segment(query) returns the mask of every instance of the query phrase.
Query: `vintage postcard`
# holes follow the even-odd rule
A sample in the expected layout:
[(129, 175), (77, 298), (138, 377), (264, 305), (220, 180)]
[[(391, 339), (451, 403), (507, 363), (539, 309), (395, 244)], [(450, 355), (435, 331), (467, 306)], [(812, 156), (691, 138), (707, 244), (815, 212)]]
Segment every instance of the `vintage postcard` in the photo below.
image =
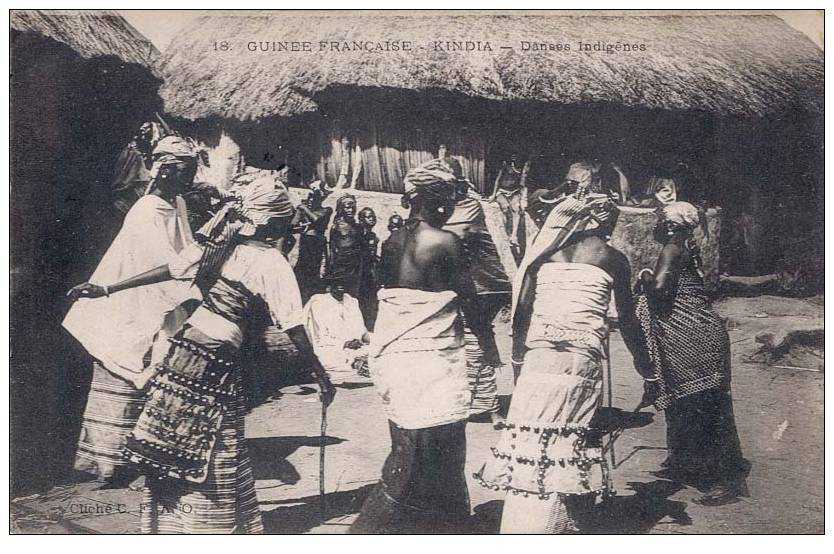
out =
[(12, 10), (10, 23), (10, 532), (14, 534), (575, 534), (819, 534), (824, 532), (823, 368), (824, 346), (824, 55), (822, 11), (312, 11)]

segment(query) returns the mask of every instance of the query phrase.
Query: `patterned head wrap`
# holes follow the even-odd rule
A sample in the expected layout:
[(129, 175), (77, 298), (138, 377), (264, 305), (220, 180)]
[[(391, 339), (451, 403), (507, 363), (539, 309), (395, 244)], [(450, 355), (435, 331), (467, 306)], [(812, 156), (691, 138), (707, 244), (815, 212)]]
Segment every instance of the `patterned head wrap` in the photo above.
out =
[(153, 150), (152, 156), (153, 162), (150, 171), (151, 179), (146, 190), (145, 194), (149, 194), (154, 188), (156, 179), (162, 166), (175, 165), (186, 167), (192, 166), (196, 168), (198, 161), (198, 153), (192, 142), (180, 137), (171, 135), (160, 139)]
[(452, 168), (442, 159), (433, 159), (409, 170), (403, 181), (405, 190), (402, 201), (404, 207), (409, 207), (414, 198), (432, 198), (444, 202), (454, 199), (457, 180)]
[(688, 202), (678, 201), (662, 206), (656, 210), (661, 221), (670, 226), (672, 234), (676, 230), (683, 230), (686, 234), (684, 242), (684, 247), (689, 251), (696, 273), (702, 278), (704, 277), (703, 266), (703, 262), (701, 257), (700, 248), (692, 233), (697, 226), (702, 222), (704, 222), (703, 228), (706, 233), (706, 219), (701, 217), (701, 214), (697, 208)]
[(658, 209), (658, 213), (662, 220), (685, 228), (689, 230), (693, 230), (699, 225), (701, 217), (697, 208), (691, 204), (686, 202), (679, 201), (664, 205)]
[(166, 165), (172, 163), (187, 163), (191, 162), (196, 163), (198, 155), (193, 143), (181, 137), (175, 136), (169, 136), (161, 139), (156, 145), (153, 150), (153, 154), (154, 165)]
[(223, 264), (233, 250), (236, 236), (253, 236), (258, 228), (265, 225), (275, 218), (291, 220), (294, 214), (294, 209), (285, 188), (275, 185), (275, 181), (268, 177), (263, 177), (257, 179), (248, 185), (236, 188), (232, 197), (220, 209), (196, 234), (197, 241), (204, 245), (204, 249), (195, 280), (196, 285), (203, 287), (212, 284), (218, 276)]
[(555, 246), (555, 251), (561, 249), (576, 233), (600, 227), (612, 221), (619, 214), (614, 197), (609, 195), (590, 192), (591, 183), (585, 178), (578, 186), (576, 192), (563, 195), (553, 201), (553, 206), (539, 232), (526, 252), (517, 272), (513, 284), (513, 297), (512, 310), (514, 316), (522, 283), (529, 267), (545, 252)]

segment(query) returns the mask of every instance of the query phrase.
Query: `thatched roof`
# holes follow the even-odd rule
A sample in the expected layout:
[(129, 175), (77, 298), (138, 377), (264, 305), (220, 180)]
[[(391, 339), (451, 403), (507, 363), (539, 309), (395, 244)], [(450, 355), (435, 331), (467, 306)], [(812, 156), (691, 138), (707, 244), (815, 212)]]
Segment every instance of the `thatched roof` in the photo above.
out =
[[(437, 89), (470, 97), (503, 100), (527, 100), (569, 104), (607, 103), (652, 109), (689, 110), (738, 115), (760, 115), (799, 106), (822, 111), (824, 70), (823, 53), (807, 38), (775, 17), (756, 15), (653, 16), (510, 15), (309, 15), (274, 14), (206, 16), (195, 20), (175, 38), (165, 52), (162, 71), (166, 81), (161, 91), (168, 112), (189, 119), (216, 117), (252, 121), (271, 116), (288, 116), (317, 110), (316, 95), (327, 89), (350, 86), (419, 90)], [(319, 41), (356, 41), (412, 40), (415, 48), (412, 52), (339, 52), (319, 50)], [(251, 52), (247, 48), (248, 41), (311, 41), (312, 52)], [(490, 41), (492, 52), (440, 51), (431, 48), (434, 40)], [(645, 51), (624, 53), (578, 52), (578, 43), (645, 43)], [(521, 41), (570, 44), (571, 51), (522, 52)], [(216, 51), (215, 42), (228, 41), (230, 51)]]
[(152, 43), (117, 13), (106, 10), (87, 11), (77, 10), (12, 10), (10, 17), (11, 28), (21, 32), (33, 32), (65, 44), (86, 58), (101, 56), (114, 55), (127, 62), (135, 63), (151, 67), (159, 52)]

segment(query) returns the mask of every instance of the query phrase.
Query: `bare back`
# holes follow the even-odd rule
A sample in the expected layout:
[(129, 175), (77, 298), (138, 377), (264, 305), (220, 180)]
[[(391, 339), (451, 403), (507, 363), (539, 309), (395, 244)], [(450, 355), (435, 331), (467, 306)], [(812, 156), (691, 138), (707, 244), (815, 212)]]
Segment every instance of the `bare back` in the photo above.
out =
[(580, 263), (599, 267), (607, 272), (616, 279), (618, 273), (622, 274), (622, 262), (623, 255), (618, 251), (610, 246), (601, 238), (597, 236), (588, 236), (555, 252), (546, 260), (553, 262)]
[(408, 223), (405, 227), (394, 232), (386, 243), (382, 253), (381, 274), (383, 285), (389, 288), (399, 287), (431, 291), (456, 290), (455, 275), (459, 271), (460, 255), (460, 240), (453, 233), (436, 228), (422, 221)]

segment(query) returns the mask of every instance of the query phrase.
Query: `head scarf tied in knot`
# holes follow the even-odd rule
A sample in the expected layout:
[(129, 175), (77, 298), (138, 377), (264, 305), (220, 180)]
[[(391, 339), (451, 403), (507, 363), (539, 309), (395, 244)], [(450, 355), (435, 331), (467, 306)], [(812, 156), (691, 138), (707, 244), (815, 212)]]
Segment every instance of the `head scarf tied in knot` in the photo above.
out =
[(553, 206), (537, 235), (527, 250), (514, 278), (512, 311), (514, 317), (521, 288), (525, 275), (532, 264), (547, 251), (552, 254), (561, 249), (576, 233), (600, 227), (614, 219), (618, 212), (614, 198), (609, 194), (590, 193), (591, 182), (585, 180), (578, 185), (576, 192), (559, 197), (553, 201)]
[(264, 177), (257, 179), (248, 185), (235, 188), (234, 194), (196, 234), (197, 241), (204, 245), (204, 250), (194, 283), (201, 287), (212, 284), (218, 276), (223, 264), (233, 250), (236, 236), (253, 236), (258, 228), (265, 225), (275, 218), (291, 220), (294, 214), (294, 209), (284, 186), (277, 186), (272, 178)]
[(660, 216), (664, 221), (692, 230), (699, 225), (701, 217), (697, 208), (691, 204), (686, 202), (678, 201), (665, 205), (658, 209)]
[(159, 140), (152, 152), (154, 166), (161, 166), (170, 164), (185, 163), (196, 163), (198, 154), (192, 142), (177, 136), (168, 136)]
[[(706, 220), (702, 218), (700, 212), (696, 207), (689, 203), (681, 201), (677, 201), (658, 208), (657, 212), (662, 221), (668, 224), (679, 229), (683, 229), (687, 235), (684, 242), (684, 247), (689, 251), (694, 268), (697, 274), (702, 278), (704, 277), (703, 264), (700, 249), (692, 233), (701, 222)], [(706, 223), (703, 228), (706, 230)]]
[(152, 157), (153, 162), (150, 171), (150, 180), (145, 194), (149, 194), (154, 188), (155, 182), (160, 170), (163, 166), (174, 165), (179, 165), (185, 167), (192, 166), (196, 167), (198, 160), (198, 153), (192, 142), (177, 136), (168, 136), (159, 140), (153, 150)]
[(404, 207), (409, 207), (414, 198), (429, 198), (442, 202), (446, 202), (454, 199), (455, 189), (458, 179), (455, 175), (453, 170), (443, 159), (433, 159), (408, 171), (403, 181), (405, 190), (402, 200)]

